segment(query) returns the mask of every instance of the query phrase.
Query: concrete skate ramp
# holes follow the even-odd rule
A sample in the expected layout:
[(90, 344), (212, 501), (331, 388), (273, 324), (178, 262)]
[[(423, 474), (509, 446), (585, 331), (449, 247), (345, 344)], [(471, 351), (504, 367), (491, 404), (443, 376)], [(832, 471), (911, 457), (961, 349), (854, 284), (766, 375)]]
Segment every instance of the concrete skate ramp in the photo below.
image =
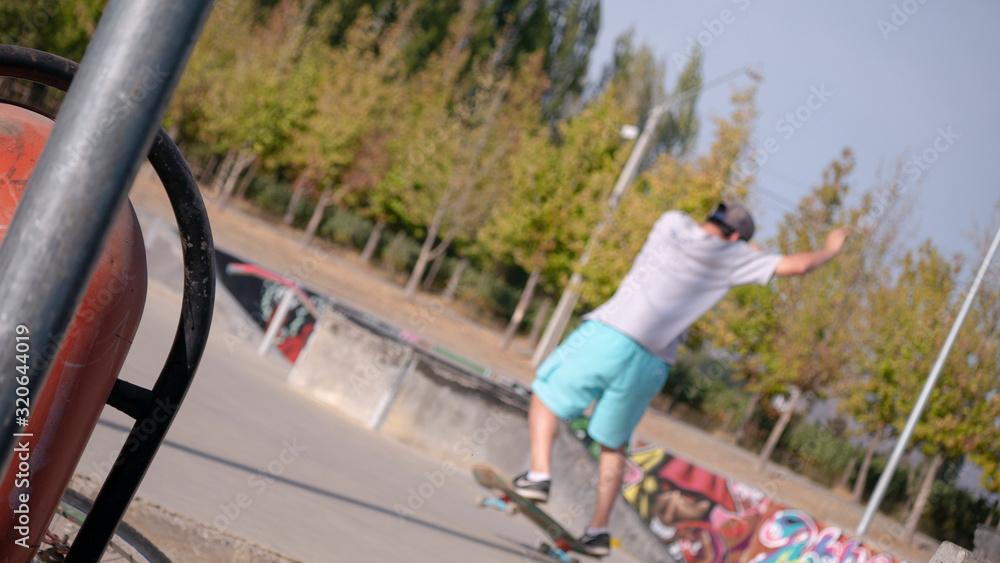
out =
[[(474, 462), (488, 462), (508, 476), (526, 469), (529, 458), (529, 441), (526, 416), (529, 397), (525, 390), (480, 375), (449, 359), (369, 329), (341, 315), (330, 312), (322, 318), (290, 375), (289, 383), (333, 407), (360, 424), (392, 436), (442, 461), (440, 472), (430, 472), (421, 486), (411, 490), (407, 504), (394, 507), (403, 517), (416, 511), (450, 473), (468, 472)], [(576, 535), (582, 533), (592, 514), (597, 484), (597, 463), (586, 448), (563, 424), (556, 440), (553, 457), (553, 490), (545, 510)], [(610, 525), (623, 550), (644, 561), (671, 561), (662, 543), (652, 534), (625, 499), (615, 505)], [(539, 540), (547, 539), (539, 530)]]

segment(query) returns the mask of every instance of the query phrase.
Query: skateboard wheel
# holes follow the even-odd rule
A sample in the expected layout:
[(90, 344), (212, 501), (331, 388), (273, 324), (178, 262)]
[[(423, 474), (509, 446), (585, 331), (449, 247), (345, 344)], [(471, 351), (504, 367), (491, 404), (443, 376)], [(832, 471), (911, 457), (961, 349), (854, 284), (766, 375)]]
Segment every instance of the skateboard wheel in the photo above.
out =
[(516, 504), (510, 503), (506, 505), (505, 512), (511, 516), (517, 515), (520, 511), (519, 507)]
[(541, 543), (538, 548), (538, 550), (541, 554), (547, 555), (551, 552), (551, 548), (548, 544), (544, 543)]
[(476, 505), (480, 508), (485, 508), (487, 504), (487, 501), (488, 497), (486, 496), (479, 496), (476, 501)]

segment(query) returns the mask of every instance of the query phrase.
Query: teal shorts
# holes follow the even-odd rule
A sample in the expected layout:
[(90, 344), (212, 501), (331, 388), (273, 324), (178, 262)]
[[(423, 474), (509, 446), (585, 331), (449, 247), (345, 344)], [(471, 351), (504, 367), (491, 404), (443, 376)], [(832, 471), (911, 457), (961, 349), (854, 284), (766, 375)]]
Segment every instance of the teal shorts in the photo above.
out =
[(639, 422), (654, 396), (661, 391), (668, 375), (670, 366), (629, 337), (617, 330), (597, 321), (587, 321), (571, 334), (538, 368), (532, 390), (542, 403), (561, 419), (568, 420), (578, 418), (593, 401), (597, 399), (587, 431), (595, 441), (609, 448), (616, 449), (626, 445), (635, 427)]

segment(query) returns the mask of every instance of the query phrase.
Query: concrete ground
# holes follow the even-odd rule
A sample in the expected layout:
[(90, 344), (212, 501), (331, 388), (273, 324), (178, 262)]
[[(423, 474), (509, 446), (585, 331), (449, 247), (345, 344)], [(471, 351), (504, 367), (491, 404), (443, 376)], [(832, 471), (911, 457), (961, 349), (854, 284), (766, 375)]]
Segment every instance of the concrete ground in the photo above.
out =
[[(217, 309), (217, 323), (194, 385), (137, 495), (145, 500), (303, 562), (352, 561), (463, 562), (479, 560), (495, 562), (546, 561), (533, 552), (539, 541), (539, 532), (528, 520), (474, 507), (474, 500), (484, 492), (466, 473), (449, 473), (450, 467), (349, 422), (284, 383), (290, 365), (274, 357), (260, 358), (244, 339), (235, 339), (223, 296)], [(155, 281), (150, 286), (143, 321), (121, 377), (148, 386), (164, 359), (179, 310), (179, 295)], [(131, 420), (108, 407), (102, 417), (76, 473), (102, 480), (124, 439)], [(182, 545), (161, 544), (155, 530), (144, 530), (166, 553), (184, 553), (183, 539), (169, 539)], [(633, 560), (618, 552), (606, 560), (622, 562)], [(402, 519), (399, 507), (406, 507), (412, 514)]]

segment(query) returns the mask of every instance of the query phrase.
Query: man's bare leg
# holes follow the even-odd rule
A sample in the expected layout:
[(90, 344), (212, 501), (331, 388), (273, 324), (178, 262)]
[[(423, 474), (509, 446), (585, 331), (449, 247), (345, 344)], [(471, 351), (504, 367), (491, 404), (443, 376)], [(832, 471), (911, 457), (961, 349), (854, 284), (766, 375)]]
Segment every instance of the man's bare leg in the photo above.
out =
[(532, 395), (528, 416), (531, 447), (531, 468), (532, 472), (550, 474), (550, 461), (554, 441), (558, 428), (559, 418), (551, 411), (544, 404), (536, 395)]
[(611, 511), (621, 489), (625, 465), (625, 457), (622, 449), (611, 449), (602, 445), (599, 460), (599, 479), (596, 505), (593, 519), (590, 524), (590, 529), (596, 529), (607, 528)]

